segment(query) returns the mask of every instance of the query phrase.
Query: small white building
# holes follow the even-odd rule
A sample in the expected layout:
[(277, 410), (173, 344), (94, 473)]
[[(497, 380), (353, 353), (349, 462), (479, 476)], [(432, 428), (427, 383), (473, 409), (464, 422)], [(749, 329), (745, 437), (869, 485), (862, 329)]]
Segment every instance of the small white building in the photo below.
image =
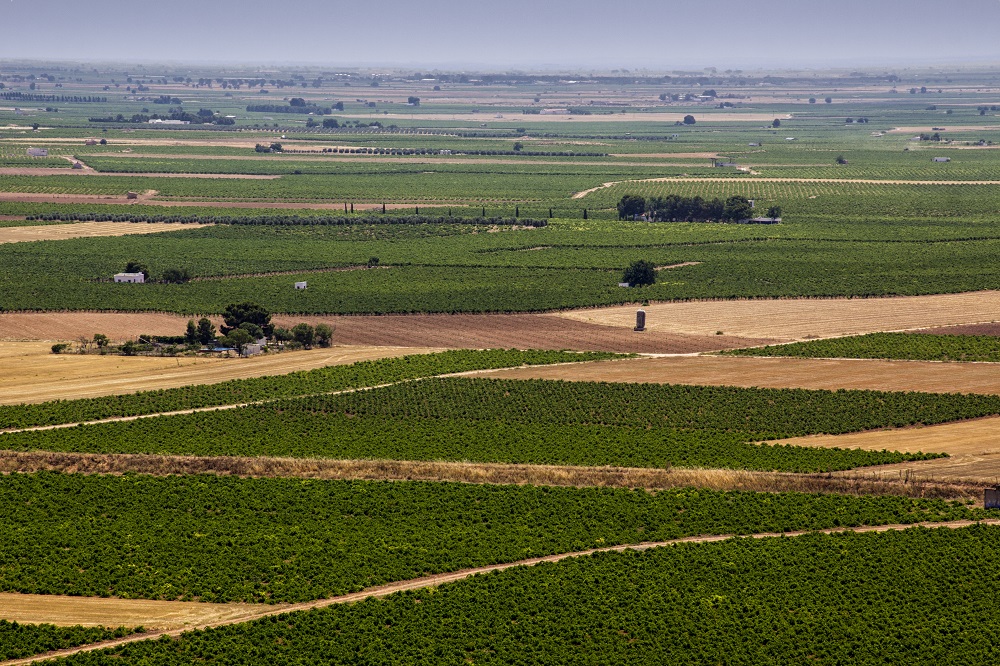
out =
[(48, 150), (43, 148), (34, 148), (32, 147), (27, 149), (27, 155), (31, 157), (48, 157)]
[(303, 281), (299, 282), (295, 282), (295, 289), (300, 290), (305, 290), (307, 287), (307, 283), (306, 281)]
[(939, 163), (943, 163), (950, 162), (952, 158), (946, 157), (933, 157), (933, 162)]
[(138, 273), (119, 273), (114, 275), (114, 282), (119, 283), (144, 283), (145, 275), (140, 272)]

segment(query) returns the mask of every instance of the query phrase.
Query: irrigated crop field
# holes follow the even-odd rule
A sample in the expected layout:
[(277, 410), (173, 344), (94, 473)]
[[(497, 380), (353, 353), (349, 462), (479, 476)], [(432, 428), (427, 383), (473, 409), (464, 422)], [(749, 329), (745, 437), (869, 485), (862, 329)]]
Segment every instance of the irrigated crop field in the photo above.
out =
[(74, 70), (0, 61), (0, 664), (60, 658), (56, 663), (550, 664), (994, 663), (1000, 655), (995, 615), (1000, 511), (984, 506), (984, 488), (1000, 481), (1000, 450), (994, 441), (1000, 410), (1000, 78), (994, 70), (906, 70), (906, 88), (896, 74), (823, 72), (620, 74), (411, 74), (281, 67), (268, 71), (170, 65), (154, 76), (100, 64)]

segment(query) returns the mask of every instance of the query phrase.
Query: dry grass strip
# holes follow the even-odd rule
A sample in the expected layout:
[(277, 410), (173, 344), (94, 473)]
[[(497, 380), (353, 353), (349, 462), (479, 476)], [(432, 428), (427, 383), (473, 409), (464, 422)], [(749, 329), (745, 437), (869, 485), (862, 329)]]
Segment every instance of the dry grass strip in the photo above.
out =
[(422, 481), (552, 486), (645, 488), (650, 490), (695, 487), (724, 491), (835, 493), (857, 495), (892, 495), (929, 498), (982, 500), (982, 485), (971, 482), (944, 482), (902, 475), (897, 478), (858, 472), (836, 474), (800, 474), (721, 469), (597, 467), (430, 461), (354, 460), (219, 456), (213, 457), (140, 454), (110, 454), (0, 451), (0, 474), (46, 471), (87, 474), (114, 474), (139, 473), (159, 476), (197, 474), (229, 475), (250, 478), (302, 478), (332, 480)]

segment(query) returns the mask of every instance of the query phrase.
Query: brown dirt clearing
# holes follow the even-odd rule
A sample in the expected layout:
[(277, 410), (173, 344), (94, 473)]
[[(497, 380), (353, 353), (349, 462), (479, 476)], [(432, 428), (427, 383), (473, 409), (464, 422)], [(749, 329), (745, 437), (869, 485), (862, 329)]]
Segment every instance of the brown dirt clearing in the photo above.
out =
[(107, 237), (159, 233), (186, 229), (194, 229), (213, 225), (198, 224), (153, 223), (80, 222), (82, 223), (5, 227), (0, 228), (0, 244), (52, 240), (62, 240), (76, 238)]
[(0, 357), (4, 370), (0, 378), (0, 404), (34, 403), (57, 399), (72, 399), (221, 382), (233, 379), (285, 374), (295, 371), (354, 363), (359, 361), (437, 351), (441, 349), (401, 347), (345, 346), (263, 355), (244, 359), (234, 358), (114, 356), (68, 354), (52, 355), (49, 344), (40, 342), (0, 342)]
[[(797, 340), (986, 322), (995, 320), (1000, 307), (1000, 291), (983, 291), (953, 294), (881, 298), (790, 299), (653, 303), (643, 308), (647, 314), (646, 326), (649, 332), (707, 336), (719, 331), (738, 337)], [(634, 325), (636, 308), (632, 306), (615, 306), (605, 308), (585, 309), (562, 312), (556, 316), (602, 325), (631, 329)]]
[(676, 356), (600, 361), (575, 365), (511, 369), (488, 372), (488, 376), (515, 379), (555, 379), (571, 381), (624, 382), (774, 388), (795, 388), (828, 390), (849, 389), (951, 393), (970, 393), (1000, 395), (1000, 364), (838, 359), (818, 359), (694, 356)]

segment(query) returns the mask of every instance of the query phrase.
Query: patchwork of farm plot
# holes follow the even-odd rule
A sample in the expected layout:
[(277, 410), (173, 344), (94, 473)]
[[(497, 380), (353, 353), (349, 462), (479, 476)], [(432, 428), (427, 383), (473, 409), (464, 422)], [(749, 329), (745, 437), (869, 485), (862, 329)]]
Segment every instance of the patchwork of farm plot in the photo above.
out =
[[(186, 321), (250, 300), (274, 314), (274, 325), (330, 323), (337, 347), (236, 359), (50, 356), (17, 372), (10, 349), (0, 346), (0, 533), (0, 660), (64, 655), (70, 663), (354, 663), (719, 663), (996, 661), (998, 641), (991, 617), (1000, 514), (978, 504), (996, 461), (987, 436), (1000, 412), (1000, 353), (992, 338), (891, 334), (884, 331), (991, 323), (1000, 300), (1000, 184), (990, 75), (964, 71), (935, 94), (888, 95), (889, 80), (858, 75), (759, 82), (718, 74), (722, 103), (684, 97), (701, 84), (689, 77), (573, 81), (424, 81), (391, 75), (279, 82), (217, 79), (145, 81), (163, 103), (107, 93), (104, 67), (64, 82), (57, 111), (20, 77), (3, 92), (29, 119), (0, 108), (0, 236), (32, 241), (0, 245), (0, 337), (63, 340), (92, 336), (181, 335)], [(760, 213), (780, 208), (780, 224), (651, 222), (618, 209), (623, 197), (747, 198)], [(621, 288), (622, 272), (640, 258), (659, 269), (651, 286)], [(205, 124), (150, 126), (151, 112), (192, 119), (196, 105)], [(144, 285), (111, 282), (128, 263), (149, 272)], [(838, 86), (836, 105), (805, 101), (826, 84)], [(693, 355), (750, 346), (746, 356), (800, 356), (792, 359)], [(173, 625), (141, 604), (177, 603)], [(303, 97), (260, 101), (263, 84)], [(12, 625), (18, 594), (37, 610)], [(418, 355), (373, 345), (401, 345), (448, 352)], [(92, 629), (75, 626), (86, 604), (96, 609)], [(117, 237), (78, 238), (82, 222)], [(689, 355), (625, 359), (608, 351)], [(641, 303), (649, 330), (631, 331)], [(63, 375), (34, 381), (58, 363)]]

